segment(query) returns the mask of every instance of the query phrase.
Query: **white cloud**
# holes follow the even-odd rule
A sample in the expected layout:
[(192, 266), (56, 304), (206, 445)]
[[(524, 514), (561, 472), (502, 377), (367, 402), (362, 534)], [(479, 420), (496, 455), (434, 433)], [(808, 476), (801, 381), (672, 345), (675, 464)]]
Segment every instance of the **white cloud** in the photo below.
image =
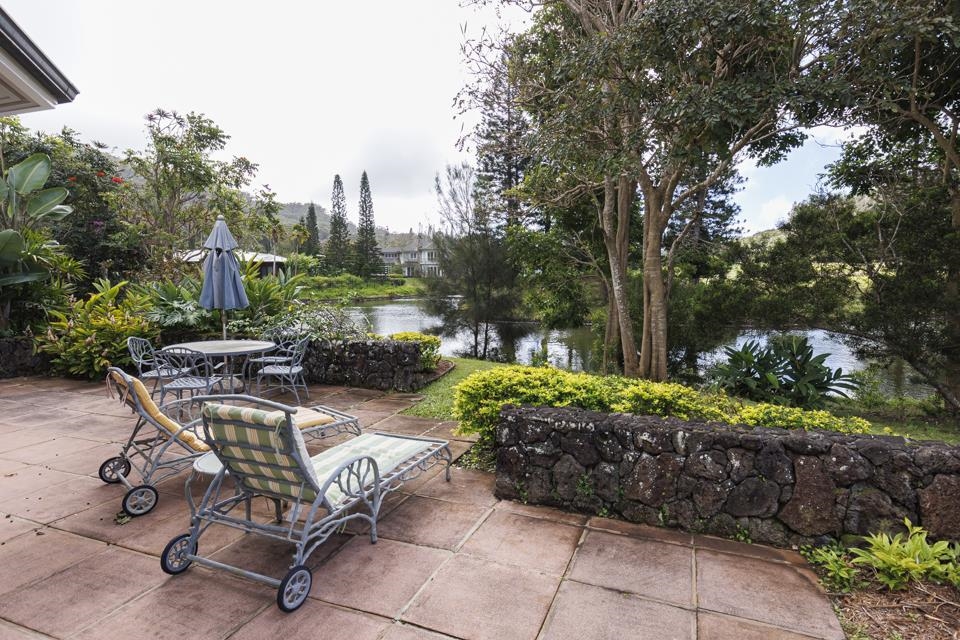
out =
[(766, 201), (761, 204), (758, 211), (750, 218), (748, 233), (752, 233), (776, 227), (781, 222), (786, 220), (794, 202), (784, 196), (779, 196)]
[(119, 151), (145, 146), (143, 116), (157, 107), (206, 113), (232, 137), (224, 155), (242, 155), (261, 166), (255, 182), (272, 186), (281, 201), (314, 201), (328, 208), (333, 175), (343, 176), (349, 210), (355, 215), (361, 171), (369, 171), (377, 223), (404, 230), (417, 225), (436, 208), (429, 195), (435, 173), (464, 157), (455, 147), (463, 122), (454, 118), (453, 98), (468, 80), (460, 49), (464, 38), (496, 25), (498, 12), (508, 24), (521, 19), (508, 7), (463, 8), (454, 0), (370, 0), (366, 2), (281, 2), (168, 0), (162, 4), (111, 0), (4, 0), (3, 8), (81, 91), (75, 101), (51, 111), (22, 116), (26, 127), (53, 132), (66, 125), (78, 131), (84, 140), (99, 140)]

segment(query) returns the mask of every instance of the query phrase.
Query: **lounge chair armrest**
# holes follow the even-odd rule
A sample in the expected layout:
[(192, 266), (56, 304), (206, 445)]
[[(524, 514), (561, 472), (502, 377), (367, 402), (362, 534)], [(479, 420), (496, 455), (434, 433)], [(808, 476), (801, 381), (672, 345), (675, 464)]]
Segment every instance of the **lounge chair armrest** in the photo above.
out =
[(327, 496), (330, 488), (336, 486), (346, 502), (356, 498), (364, 498), (372, 488), (378, 494), (380, 489), (380, 474), (378, 464), (372, 456), (358, 456), (343, 463), (328, 476), (321, 486), (320, 495)]

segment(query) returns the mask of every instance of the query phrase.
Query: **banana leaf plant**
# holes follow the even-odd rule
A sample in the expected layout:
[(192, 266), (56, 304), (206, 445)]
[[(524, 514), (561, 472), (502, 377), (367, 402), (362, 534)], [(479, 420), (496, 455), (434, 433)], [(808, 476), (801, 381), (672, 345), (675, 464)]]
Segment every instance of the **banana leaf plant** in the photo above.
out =
[(15, 286), (48, 278), (49, 270), (29, 253), (25, 235), (50, 222), (60, 221), (72, 212), (72, 207), (62, 204), (69, 194), (66, 188), (60, 187), (42, 188), (50, 176), (52, 164), (48, 155), (41, 153), (35, 153), (8, 169), (0, 179), (0, 331), (7, 329), (10, 323), (10, 310)]

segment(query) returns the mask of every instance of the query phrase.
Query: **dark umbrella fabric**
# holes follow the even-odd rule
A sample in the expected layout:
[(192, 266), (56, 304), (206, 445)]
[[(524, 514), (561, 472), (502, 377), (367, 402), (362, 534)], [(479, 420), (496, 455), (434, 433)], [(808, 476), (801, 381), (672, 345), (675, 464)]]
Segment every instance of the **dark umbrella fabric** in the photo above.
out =
[(227, 227), (223, 216), (218, 216), (212, 231), (203, 246), (210, 250), (204, 262), (204, 278), (199, 302), (201, 306), (207, 309), (220, 309), (223, 331), (223, 338), (226, 339), (226, 329), (225, 310), (247, 308), (249, 302), (244, 289), (238, 261), (231, 251), (239, 246)]

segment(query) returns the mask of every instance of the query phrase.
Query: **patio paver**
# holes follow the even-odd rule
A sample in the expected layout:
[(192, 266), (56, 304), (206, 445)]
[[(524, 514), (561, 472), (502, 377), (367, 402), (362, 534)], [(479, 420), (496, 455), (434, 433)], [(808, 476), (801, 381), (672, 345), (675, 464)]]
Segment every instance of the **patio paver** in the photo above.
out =
[[(95, 476), (100, 461), (117, 454), (135, 419), (116, 399), (105, 398), (102, 384), (60, 379), (22, 378), (0, 381), (0, 638), (138, 639), (308, 637), (390, 640), (437, 640), (464, 639), (543, 640), (621, 638), (725, 640), (839, 640), (844, 636), (826, 598), (800, 556), (793, 552), (500, 500), (493, 495), (493, 475), (456, 467), (448, 484), (437, 467), (386, 498), (378, 525), (379, 542), (373, 546), (359, 520), (327, 541), (307, 560), (315, 578), (310, 598), (298, 612), (283, 615), (276, 607), (274, 588), (199, 566), (173, 578), (159, 571), (159, 555), (170, 538), (188, 529), (188, 512), (183, 490), (184, 473), (159, 484), (160, 502), (151, 514), (119, 525), (115, 518), (125, 489), (119, 485), (104, 485)], [(363, 429), (449, 437), (454, 423), (396, 414), (416, 401), (417, 396), (318, 385), (311, 388), (311, 403), (321, 402), (358, 415)], [(223, 527), (212, 527), (200, 543), (216, 559), (278, 577), (284, 576), (291, 560), (289, 545)], [(471, 443), (460, 436), (450, 442), (454, 457), (463, 453)], [(269, 518), (270, 504), (256, 500), (254, 517)]]
[(639, 640), (693, 640), (697, 639), (696, 616), (694, 611), (644, 599), (630, 593), (616, 591), (572, 581), (567, 581), (561, 586), (541, 638), (545, 640), (606, 640), (612, 638), (635, 638)]
[(451, 635), (471, 640), (501, 640), (505, 638), (535, 638), (546, 615), (560, 582), (560, 578), (537, 572), (490, 562), (486, 560), (459, 554), (445, 564), (400, 619)]

